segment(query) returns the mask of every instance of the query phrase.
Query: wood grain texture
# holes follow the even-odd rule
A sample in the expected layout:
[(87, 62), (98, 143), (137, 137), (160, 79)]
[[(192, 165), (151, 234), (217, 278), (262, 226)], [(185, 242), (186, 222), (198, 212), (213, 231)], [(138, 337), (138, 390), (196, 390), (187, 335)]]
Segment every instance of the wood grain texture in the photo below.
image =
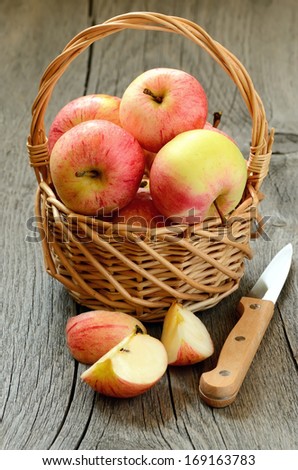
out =
[[(79, 0), (20, 0), (16, 2), (2, 0), (0, 7), (1, 106), (0, 121), (2, 182), (1, 187), (1, 260), (3, 275), (1, 302), (4, 352), (2, 358), (1, 449), (296, 449), (298, 444), (297, 357), (298, 334), (297, 319), (297, 177), (298, 147), (297, 125), (298, 119), (297, 64), (298, 21), (295, 0), (238, 1), (196, 0), (115, 0), (108, 2), (104, 0), (83, 1)], [(134, 10), (150, 10), (185, 17), (197, 22), (238, 57), (248, 70), (265, 105), (270, 125), (277, 130), (270, 172), (261, 188), (266, 196), (260, 207), (265, 222), (264, 233), (251, 244), (256, 256), (248, 264), (239, 290), (215, 307), (199, 314), (214, 339), (216, 351), (212, 357), (194, 367), (169, 368), (162, 380), (146, 394), (133, 399), (117, 400), (99, 396), (79, 380), (84, 367), (73, 362), (66, 348), (64, 330), (67, 319), (79, 311), (62, 286), (44, 272), (41, 248), (33, 217), (34, 197), (36, 182), (26, 154), (26, 143), (30, 122), (30, 110), (43, 71), (74, 35), (86, 27), (103, 21), (115, 15)], [(245, 154), (249, 150), (250, 118), (235, 87), (212, 59), (190, 42), (170, 34), (127, 31), (96, 43), (73, 63), (59, 82), (53, 94), (46, 117), (47, 126), (62, 106), (77, 96), (95, 92), (121, 95), (130, 80), (146, 69), (161, 65), (183, 69), (197, 76), (205, 87), (209, 98), (211, 116), (214, 110), (223, 110), (222, 128), (234, 137)], [(294, 243), (294, 261), (286, 284), (277, 302), (274, 315), (235, 402), (227, 408), (213, 410), (200, 400), (198, 392), (199, 375), (215, 367), (221, 346), (237, 320), (235, 309), (240, 297), (248, 291), (275, 253), (288, 242)], [(160, 335), (160, 325), (150, 325), (151, 334)]]

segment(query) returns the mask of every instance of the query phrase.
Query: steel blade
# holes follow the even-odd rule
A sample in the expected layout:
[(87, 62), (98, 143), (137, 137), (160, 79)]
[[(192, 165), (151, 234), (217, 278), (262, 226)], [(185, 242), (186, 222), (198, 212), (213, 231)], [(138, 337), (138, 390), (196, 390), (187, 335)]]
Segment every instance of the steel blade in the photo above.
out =
[(259, 298), (265, 300), (269, 300), (275, 303), (285, 282), (289, 272), (292, 259), (293, 249), (292, 244), (290, 243), (285, 246), (276, 254), (248, 294), (249, 297)]

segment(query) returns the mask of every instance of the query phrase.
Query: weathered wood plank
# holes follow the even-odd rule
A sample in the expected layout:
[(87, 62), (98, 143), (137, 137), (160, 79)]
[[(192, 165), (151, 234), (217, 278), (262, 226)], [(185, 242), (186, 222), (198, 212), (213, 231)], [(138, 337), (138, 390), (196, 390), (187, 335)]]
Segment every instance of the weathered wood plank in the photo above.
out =
[[(3, 0), (0, 7), (1, 61), (1, 101), (4, 111), (0, 115), (1, 157), (2, 172), (5, 176), (1, 190), (3, 248), (1, 252), (4, 276), (2, 301), (5, 347), (3, 366), (4, 401), (1, 405), (2, 431), (0, 447), (6, 449), (292, 449), (297, 448), (297, 341), (297, 191), (296, 187), (297, 147), (297, 32), (296, 2), (292, 0), (243, 1), (171, 0), (125, 0), (82, 2), (78, 0), (20, 1), (16, 4)], [(269, 175), (262, 189), (266, 195), (260, 209), (267, 219), (264, 237), (252, 243), (256, 256), (249, 262), (239, 290), (212, 309), (199, 314), (214, 338), (216, 352), (213, 357), (196, 366), (180, 369), (170, 368), (159, 384), (143, 396), (128, 400), (114, 400), (94, 394), (79, 378), (84, 367), (75, 363), (66, 350), (64, 331), (67, 318), (76, 313), (77, 307), (62, 287), (44, 272), (40, 243), (29, 242), (25, 237), (34, 237), (32, 215), (36, 183), (26, 155), (25, 144), (30, 122), (29, 112), (43, 70), (75, 34), (92, 23), (99, 23), (115, 15), (133, 10), (150, 10), (186, 17), (202, 25), (210, 34), (238, 56), (249, 71), (265, 105), (271, 125), (277, 129), (276, 144)], [(147, 68), (161, 65), (185, 69), (199, 78), (207, 90), (211, 113), (218, 109), (224, 110), (222, 128), (233, 135), (245, 153), (249, 148), (250, 118), (234, 85), (212, 59), (190, 42), (179, 36), (126, 31), (99, 42), (75, 61), (56, 86), (46, 117), (47, 127), (59, 108), (71, 99), (86, 93), (101, 92), (121, 95), (130, 80)], [(294, 246), (294, 263), (287, 283), (277, 303), (275, 314), (236, 401), (228, 409), (212, 410), (200, 401), (197, 390), (201, 373), (214, 367), (222, 344), (236, 321), (235, 306), (276, 252), (290, 240)], [(152, 325), (148, 328), (157, 337), (160, 333), (160, 325)]]
[[(2, 310), (5, 320), (5, 351), (2, 369), (4, 398), (1, 408), (3, 423), (1, 448), (48, 448), (60, 427), (68, 408), (71, 395), (74, 364), (69, 361), (63, 333), (67, 317), (76, 312), (76, 307), (61, 286), (51, 280), (44, 270), (40, 243), (26, 241), (26, 237), (35, 238), (33, 231), (35, 223), (32, 219), (36, 186), (34, 174), (29, 167), (26, 152), (26, 143), (30, 122), (30, 109), (36, 94), (39, 80), (43, 71), (52, 59), (61, 51), (65, 44), (76, 32), (89, 24), (87, 5), (79, 1), (73, 11), (74, 2), (36, 2), (32, 0), (24, 2), (1, 2), (1, 84), (1, 140), (2, 146), (1, 161), (4, 178), (1, 192), (3, 220), (2, 231), (4, 246), (1, 252), (4, 277), (3, 281)], [(86, 61), (80, 61), (75, 67), (75, 80), (69, 75), (64, 82), (63, 99), (67, 101), (83, 93), (86, 70)], [(60, 100), (54, 98), (52, 108), (60, 106)]]

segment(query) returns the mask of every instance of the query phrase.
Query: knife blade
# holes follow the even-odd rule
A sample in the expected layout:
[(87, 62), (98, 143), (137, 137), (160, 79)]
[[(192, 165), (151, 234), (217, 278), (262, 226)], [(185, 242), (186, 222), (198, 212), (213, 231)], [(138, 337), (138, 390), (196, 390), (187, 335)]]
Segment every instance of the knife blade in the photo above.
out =
[(291, 265), (293, 250), (292, 244), (288, 243), (276, 254), (248, 294), (240, 299), (237, 309), (241, 317), (228, 336), (221, 350), (216, 368), (201, 375), (199, 386), (199, 395), (209, 406), (219, 408), (230, 405), (235, 399), (238, 393), (271, 319), (274, 312), (274, 306), (288, 275)]

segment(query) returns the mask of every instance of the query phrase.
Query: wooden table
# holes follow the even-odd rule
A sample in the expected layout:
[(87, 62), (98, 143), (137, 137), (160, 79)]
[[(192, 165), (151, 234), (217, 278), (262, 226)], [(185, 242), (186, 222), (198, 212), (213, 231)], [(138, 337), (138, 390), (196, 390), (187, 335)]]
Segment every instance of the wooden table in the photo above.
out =
[[(298, 444), (297, 361), (298, 330), (297, 325), (297, 167), (298, 159), (297, 144), (298, 100), (297, 92), (298, 26), (296, 0), (235, 1), (199, 0), (132, 0), (95, 1), (69, 0), (2, 0), (0, 4), (1, 146), (2, 249), (1, 254), (3, 271), (2, 318), (4, 349), (1, 366), (3, 390), (1, 408), (2, 428), (1, 449), (296, 449)], [(216, 352), (211, 358), (193, 367), (170, 368), (161, 381), (147, 393), (134, 399), (118, 400), (99, 396), (79, 380), (84, 367), (72, 359), (66, 347), (64, 330), (67, 319), (81, 311), (62, 286), (45, 273), (40, 243), (34, 243), (34, 196), (37, 185), (34, 174), (28, 163), (26, 144), (31, 119), (30, 111), (43, 71), (74, 35), (89, 25), (99, 23), (117, 14), (138, 10), (149, 10), (185, 17), (199, 24), (237, 56), (248, 70), (264, 103), (270, 125), (276, 132), (270, 171), (262, 187), (266, 197), (260, 206), (265, 222), (265, 234), (251, 243), (255, 256), (247, 264), (245, 274), (237, 291), (214, 308), (198, 313), (214, 338)], [(121, 95), (128, 83), (142, 71), (156, 66), (177, 67), (197, 75), (206, 89), (209, 99), (210, 112), (223, 109), (222, 129), (234, 136), (245, 154), (248, 150), (251, 127), (249, 115), (237, 90), (217, 64), (194, 44), (170, 34), (135, 32), (125, 32), (100, 41), (75, 61), (56, 87), (46, 115), (47, 126), (61, 107), (76, 96), (95, 92)], [(235, 308), (238, 300), (253, 284), (273, 255), (288, 242), (293, 242), (294, 260), (287, 282), (276, 304), (275, 313), (236, 401), (227, 408), (211, 409), (199, 399), (198, 383), (201, 373), (214, 367), (223, 342), (236, 321)], [(159, 334), (160, 325), (150, 325), (153, 334)]]

